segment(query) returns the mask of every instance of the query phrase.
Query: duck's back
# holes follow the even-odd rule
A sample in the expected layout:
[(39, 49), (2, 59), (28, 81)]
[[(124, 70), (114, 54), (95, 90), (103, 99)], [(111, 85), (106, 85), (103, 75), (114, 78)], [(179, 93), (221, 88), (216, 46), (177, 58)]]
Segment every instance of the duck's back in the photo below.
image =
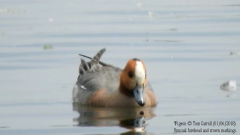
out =
[(74, 87), (73, 90), (73, 102), (77, 102), (83, 104), (88, 104), (88, 101), (93, 95), (96, 91), (104, 90), (110, 93), (116, 91), (119, 85), (120, 74), (122, 70), (119, 68), (103, 63), (104, 64), (99, 64), (99, 60), (101, 56), (105, 50), (101, 50), (90, 62), (85, 62), (83, 59), (79, 68), (79, 76), (77, 82)]

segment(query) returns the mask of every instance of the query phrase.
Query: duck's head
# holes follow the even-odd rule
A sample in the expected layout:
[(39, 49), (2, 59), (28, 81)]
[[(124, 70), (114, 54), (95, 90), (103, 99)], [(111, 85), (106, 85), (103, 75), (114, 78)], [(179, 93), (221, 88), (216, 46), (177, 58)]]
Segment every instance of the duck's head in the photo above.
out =
[(146, 86), (147, 82), (146, 69), (144, 63), (140, 60), (135, 58), (130, 60), (129, 60), (121, 74), (120, 79), (120, 88), (121, 92), (128, 96), (133, 96), (138, 104), (141, 106), (144, 106), (145, 104), (144, 93), (144, 89)]

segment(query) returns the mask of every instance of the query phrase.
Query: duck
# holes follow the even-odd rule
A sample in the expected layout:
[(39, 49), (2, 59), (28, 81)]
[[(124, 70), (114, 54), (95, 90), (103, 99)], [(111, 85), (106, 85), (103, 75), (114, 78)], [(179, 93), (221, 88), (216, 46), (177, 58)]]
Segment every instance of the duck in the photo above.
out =
[(81, 62), (79, 68), (79, 74), (76, 82), (73, 88), (72, 93), (72, 97), (73, 103), (78, 103), (82, 105), (94, 106), (99, 107), (155, 107), (157, 104), (157, 100), (153, 90), (150, 84), (147, 79), (147, 74), (146, 67), (142, 60), (135, 58), (129, 60), (126, 65), (123, 69), (100, 61), (101, 57), (106, 50), (107, 49), (103, 48), (92, 58), (82, 54), (78, 54), (81, 56), (90, 59), (88, 62), (81, 58)]

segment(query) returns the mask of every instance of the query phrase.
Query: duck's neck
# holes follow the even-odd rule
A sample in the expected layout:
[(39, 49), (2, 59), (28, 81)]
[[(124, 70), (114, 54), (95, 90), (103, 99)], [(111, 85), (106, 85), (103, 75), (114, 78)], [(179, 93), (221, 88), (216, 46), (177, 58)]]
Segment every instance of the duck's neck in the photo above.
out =
[(120, 81), (119, 89), (120, 93), (123, 93), (121, 94), (125, 95), (129, 97), (133, 97), (134, 96), (132, 91), (128, 89), (123, 85), (122, 81)]

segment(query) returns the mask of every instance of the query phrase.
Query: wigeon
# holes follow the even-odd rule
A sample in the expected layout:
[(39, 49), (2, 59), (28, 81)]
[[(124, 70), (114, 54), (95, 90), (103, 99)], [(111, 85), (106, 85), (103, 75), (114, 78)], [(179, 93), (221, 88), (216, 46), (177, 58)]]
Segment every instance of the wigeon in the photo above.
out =
[(84, 55), (80, 55), (91, 59), (91, 61), (87, 62), (81, 59), (81, 63), (79, 69), (79, 75), (76, 83), (73, 89), (72, 95), (73, 97), (73, 101), (84, 105), (98, 106), (109, 107), (138, 107), (140, 106), (153, 107), (157, 105), (157, 101), (151, 86), (149, 82), (147, 81), (147, 77), (146, 68), (144, 64), (140, 59), (134, 58), (129, 60), (126, 65), (124, 69), (123, 69), (101, 62), (100, 59), (102, 55), (106, 49), (102, 49), (92, 58)]

